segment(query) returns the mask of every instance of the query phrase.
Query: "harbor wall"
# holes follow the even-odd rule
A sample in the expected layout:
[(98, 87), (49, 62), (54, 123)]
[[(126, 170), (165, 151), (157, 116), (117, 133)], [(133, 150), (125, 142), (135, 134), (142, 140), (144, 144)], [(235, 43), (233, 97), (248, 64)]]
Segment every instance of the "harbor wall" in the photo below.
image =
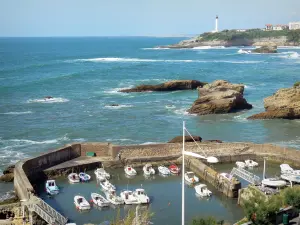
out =
[(97, 157), (108, 156), (110, 156), (112, 151), (112, 146), (114, 146), (110, 143), (104, 143), (94, 142), (91, 142), (87, 143), (81, 143), (81, 156), (86, 156), (86, 153), (89, 152), (94, 152)]

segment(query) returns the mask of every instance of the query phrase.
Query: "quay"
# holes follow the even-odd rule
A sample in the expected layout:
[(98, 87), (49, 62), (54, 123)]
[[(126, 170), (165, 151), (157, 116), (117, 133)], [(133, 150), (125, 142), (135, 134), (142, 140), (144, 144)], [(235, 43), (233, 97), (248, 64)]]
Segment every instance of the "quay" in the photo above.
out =
[[(137, 167), (141, 166), (148, 162), (155, 165), (164, 164), (175, 162), (181, 164), (182, 143), (167, 143), (143, 145), (132, 145), (124, 146), (114, 145), (110, 143), (94, 143), (75, 143), (66, 145), (56, 150), (50, 151), (38, 156), (21, 161), (17, 163), (14, 172), (14, 188), (20, 200), (22, 211), (28, 210), (30, 220), (33, 221), (32, 212), (34, 212), (44, 219), (49, 224), (56, 224), (58, 225), (67, 223), (67, 215), (62, 215), (38, 197), (37, 184), (44, 183), (47, 178), (64, 175), (74, 171), (74, 172), (94, 169), (100, 166), (108, 168), (118, 168), (130, 163)], [(218, 158), (221, 163), (227, 163), (249, 159), (260, 161), (265, 157), (268, 157), (269, 161), (280, 162), (285, 162), (295, 166), (300, 166), (300, 155), (296, 149), (287, 149), (269, 144), (239, 143), (222, 143), (198, 142), (198, 146), (194, 143), (185, 143), (185, 150), (209, 156), (214, 156)], [(228, 197), (237, 198), (242, 184), (237, 180), (234, 182), (224, 179), (222, 176), (203, 161), (185, 156), (186, 167), (192, 170), (204, 180), (212, 184), (215, 188)], [(85, 156), (93, 151), (94, 157)]]

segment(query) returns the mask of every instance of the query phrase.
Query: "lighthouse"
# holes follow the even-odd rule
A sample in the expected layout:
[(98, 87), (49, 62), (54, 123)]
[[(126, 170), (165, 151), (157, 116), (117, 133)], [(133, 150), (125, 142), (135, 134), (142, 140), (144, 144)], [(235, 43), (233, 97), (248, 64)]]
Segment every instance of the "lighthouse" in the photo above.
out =
[(215, 21), (215, 32), (218, 32), (218, 16), (217, 14)]

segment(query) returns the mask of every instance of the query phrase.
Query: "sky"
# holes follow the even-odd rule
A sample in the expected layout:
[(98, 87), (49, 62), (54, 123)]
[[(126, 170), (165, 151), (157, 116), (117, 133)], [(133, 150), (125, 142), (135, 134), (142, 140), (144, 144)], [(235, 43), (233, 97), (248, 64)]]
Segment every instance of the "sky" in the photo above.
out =
[(300, 0), (189, 0), (0, 0), (0, 36), (4, 37), (25, 36), (165, 36), (192, 35), (213, 30), (215, 22), (215, 16), (219, 15), (219, 30), (230, 29), (263, 28), (265, 24), (269, 23), (274, 24), (286, 24), (291, 21), (300, 21)]

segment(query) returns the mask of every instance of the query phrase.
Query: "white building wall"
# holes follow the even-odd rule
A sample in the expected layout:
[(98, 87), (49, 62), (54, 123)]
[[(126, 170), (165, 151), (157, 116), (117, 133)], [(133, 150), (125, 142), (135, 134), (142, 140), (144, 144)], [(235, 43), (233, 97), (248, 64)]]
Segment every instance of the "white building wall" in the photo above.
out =
[(292, 30), (300, 29), (300, 22), (290, 22), (289, 25), (289, 29)]

